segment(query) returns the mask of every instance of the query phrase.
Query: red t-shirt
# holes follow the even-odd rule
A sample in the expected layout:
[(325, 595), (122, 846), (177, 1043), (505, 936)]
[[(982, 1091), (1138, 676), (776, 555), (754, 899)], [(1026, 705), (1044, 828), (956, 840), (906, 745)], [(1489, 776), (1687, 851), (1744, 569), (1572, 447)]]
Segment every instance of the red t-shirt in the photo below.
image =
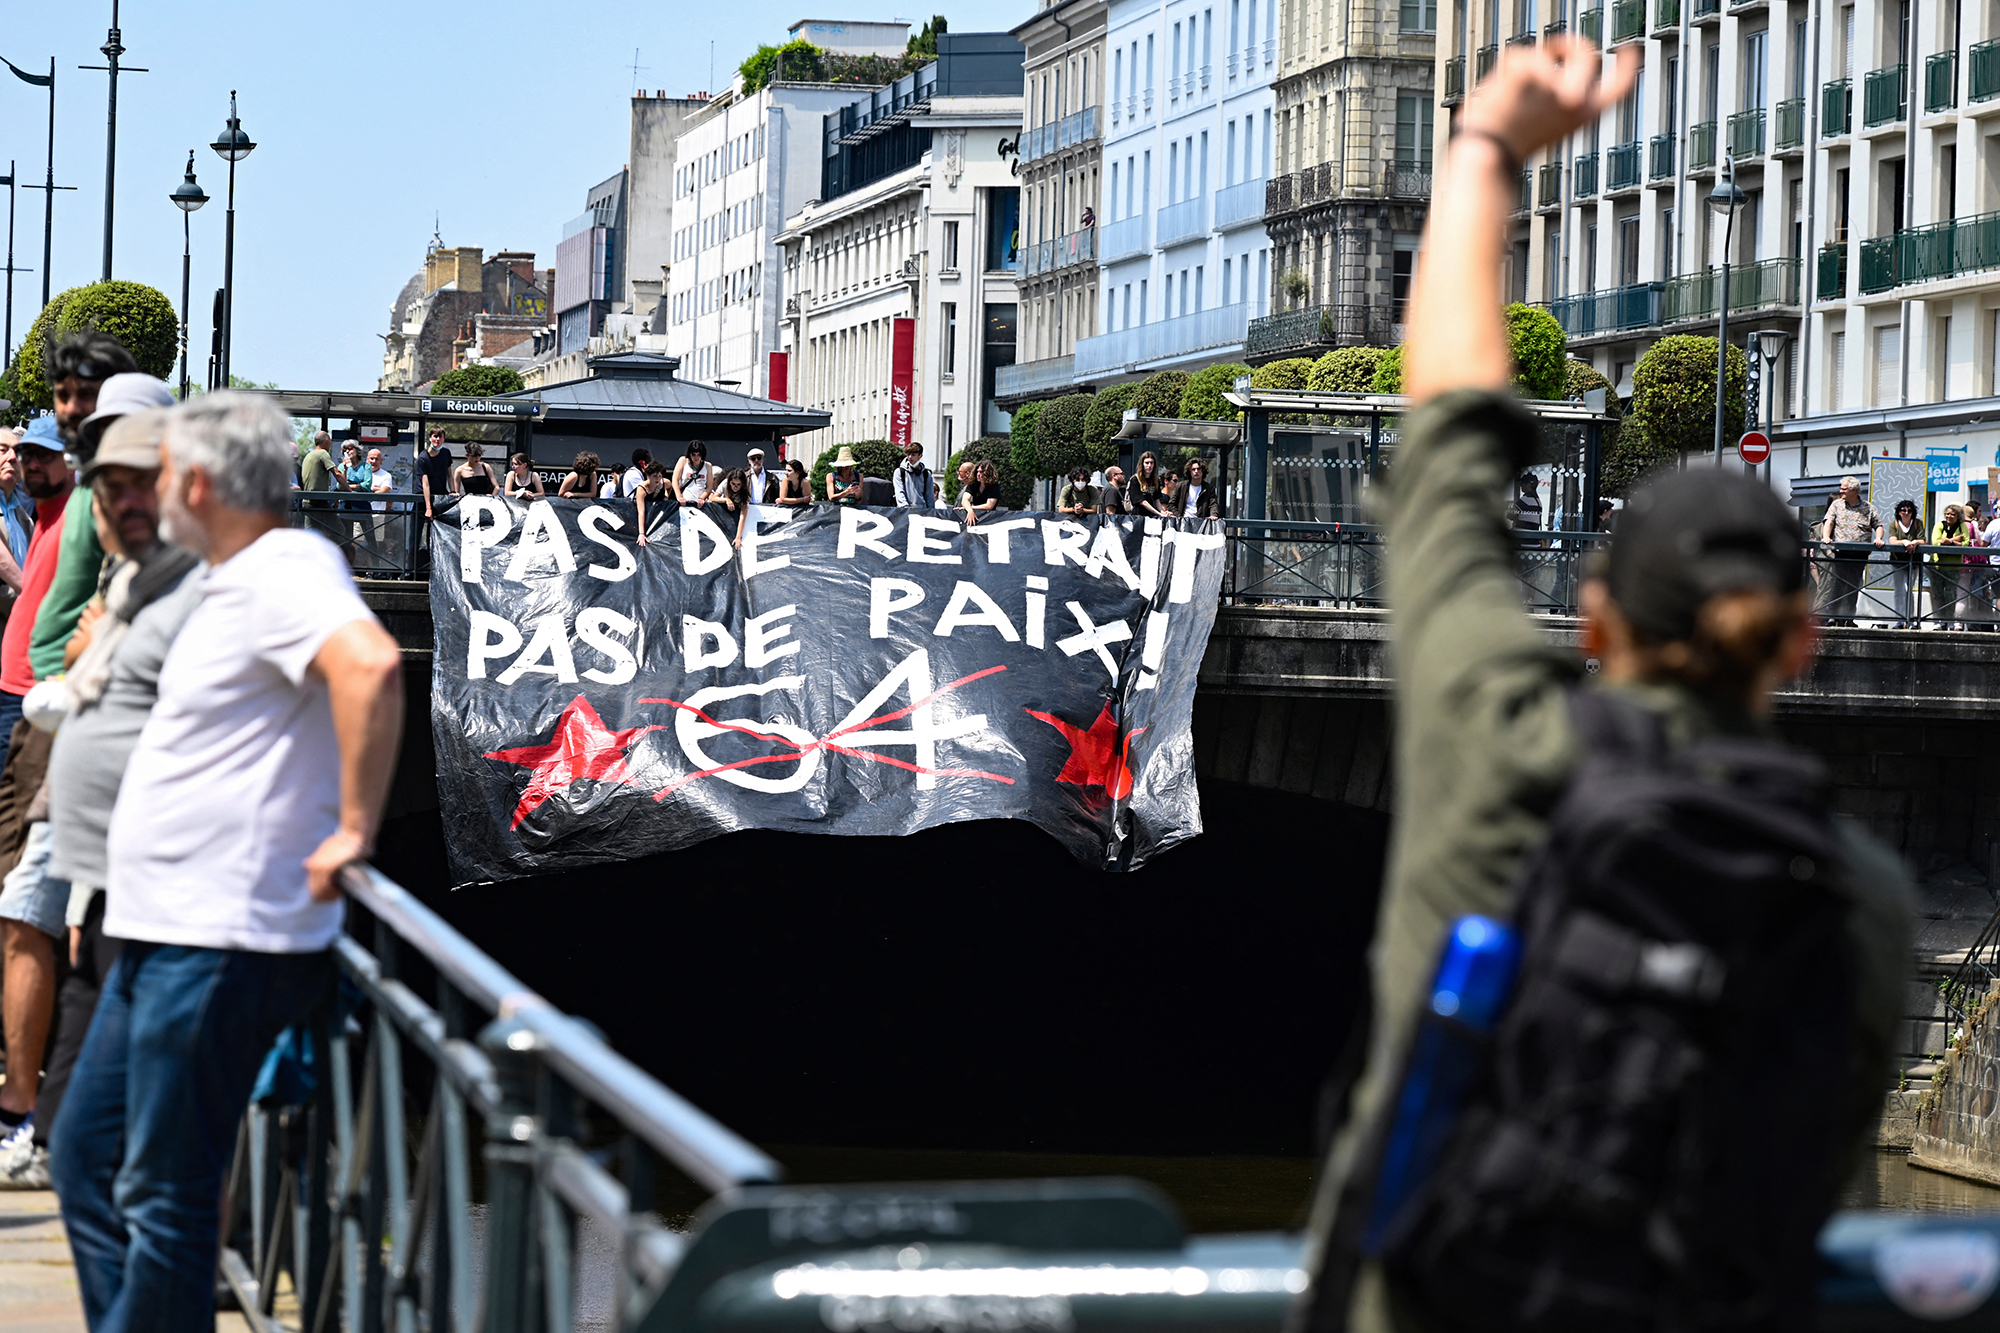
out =
[(64, 513), (74, 487), (61, 496), (36, 502), (36, 521), (23, 570), (23, 588), (12, 607), (0, 644), (0, 691), (24, 696), (36, 683), (29, 661), (30, 643), (38, 610), (57, 572)]

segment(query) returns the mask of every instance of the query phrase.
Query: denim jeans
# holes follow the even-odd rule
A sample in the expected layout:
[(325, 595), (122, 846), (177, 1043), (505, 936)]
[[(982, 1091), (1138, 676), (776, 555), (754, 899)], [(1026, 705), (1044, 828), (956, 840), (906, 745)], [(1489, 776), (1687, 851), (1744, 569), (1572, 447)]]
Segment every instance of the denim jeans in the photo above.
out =
[(53, 1135), (51, 1167), (75, 1261), (86, 1319), (93, 1333), (206, 1333), (214, 1327), (213, 1294), (218, 1254), (219, 1196), (253, 1080), (274, 1039), (328, 993), (334, 970), (330, 953), (268, 954), (129, 942), (106, 982)]

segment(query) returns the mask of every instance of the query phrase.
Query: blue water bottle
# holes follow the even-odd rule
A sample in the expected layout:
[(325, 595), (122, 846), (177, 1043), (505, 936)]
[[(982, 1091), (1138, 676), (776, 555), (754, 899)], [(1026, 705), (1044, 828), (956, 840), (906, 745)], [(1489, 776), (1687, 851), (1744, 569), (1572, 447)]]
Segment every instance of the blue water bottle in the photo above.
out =
[(1385, 1145), (1372, 1206), (1360, 1246), (1365, 1254), (1379, 1255), (1398, 1216), (1429, 1179), (1482, 1060), (1488, 1040), (1510, 998), (1520, 958), (1520, 940), (1513, 927), (1480, 915), (1460, 917), (1449, 933), (1411, 1049), (1392, 1127)]

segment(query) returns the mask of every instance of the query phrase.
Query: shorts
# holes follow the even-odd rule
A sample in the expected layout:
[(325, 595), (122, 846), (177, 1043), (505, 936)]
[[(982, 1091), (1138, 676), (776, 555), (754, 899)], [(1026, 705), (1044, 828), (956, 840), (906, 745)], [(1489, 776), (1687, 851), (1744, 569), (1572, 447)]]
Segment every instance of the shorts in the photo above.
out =
[(49, 822), (39, 821), (30, 825), (19, 862), (0, 882), (0, 919), (28, 924), (59, 941), (67, 939), (67, 912), (70, 895), (70, 882), (47, 874), (52, 848), (52, 831)]

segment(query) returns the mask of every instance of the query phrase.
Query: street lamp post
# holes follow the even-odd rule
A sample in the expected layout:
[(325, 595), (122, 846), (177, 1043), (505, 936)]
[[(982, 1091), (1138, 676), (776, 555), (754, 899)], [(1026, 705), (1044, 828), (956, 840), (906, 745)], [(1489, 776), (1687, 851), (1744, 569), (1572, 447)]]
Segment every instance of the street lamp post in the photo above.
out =
[(1775, 423), (1776, 385), (1774, 375), (1776, 364), (1790, 335), (1779, 329), (1763, 329), (1755, 333), (1756, 349), (1762, 364), (1762, 394), (1764, 410), (1764, 433), (1768, 439)]
[(1707, 197), (1709, 205), (1725, 216), (1725, 234), (1721, 252), (1720, 272), (1717, 377), (1713, 442), (1713, 453), (1718, 462), (1723, 448), (1728, 309), (1729, 305), (1729, 254), (1732, 241), (1734, 215), (1747, 203), (1747, 195), (1735, 184), (1733, 156), (1725, 155), (1725, 171)]
[(198, 184), (194, 171), (194, 151), (190, 150), (184, 181), (170, 193), (170, 200), (183, 211), (184, 233), (183, 275), (180, 312), (180, 359), (179, 398), (185, 402), (189, 392), (188, 353), (188, 316), (191, 255), (189, 215), (207, 202), (209, 198)]
[(230, 163), (227, 197), (225, 232), (225, 265), (222, 308), (219, 386), (226, 389), (230, 384), (233, 302), (234, 177), (236, 163), (248, 155), (257, 146), (242, 129), (237, 113), (236, 91), (232, 89), (230, 113), (225, 126), (210, 147)]

